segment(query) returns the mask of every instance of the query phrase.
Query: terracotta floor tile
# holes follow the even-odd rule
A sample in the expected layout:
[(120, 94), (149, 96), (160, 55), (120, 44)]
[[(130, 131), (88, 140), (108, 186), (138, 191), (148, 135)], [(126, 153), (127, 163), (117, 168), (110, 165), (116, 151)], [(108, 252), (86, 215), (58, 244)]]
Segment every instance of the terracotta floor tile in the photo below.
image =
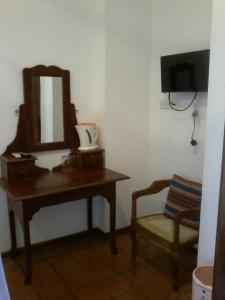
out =
[(154, 261), (160, 259), (165, 256), (165, 251), (159, 247), (153, 244), (149, 244), (149, 243), (145, 245), (141, 247), (140, 246), (140, 251), (139, 251), (142, 256), (144, 256), (147, 261)]
[(75, 258), (82, 258), (87, 257), (89, 258), (96, 257), (98, 254), (94, 247), (90, 247), (88, 248), (87, 248), (84, 250), (77, 252)]
[(89, 251), (84, 251), (76, 256), (75, 258), (78, 264), (83, 268), (88, 270), (90, 269), (94, 270), (103, 266), (104, 265), (104, 261), (101, 258), (96, 252), (92, 250), (87, 250)]
[(196, 269), (197, 263), (197, 253), (196, 255), (192, 252), (188, 252), (190, 253), (183, 253), (185, 254), (181, 256), (181, 262), (180, 262), (183, 267), (182, 266), (182, 270), (188, 273), (192, 272), (195, 267)]
[[(148, 266), (154, 273), (160, 277), (163, 277), (165, 281), (171, 283), (172, 279), (171, 259), (169, 256), (164, 256), (163, 258), (155, 261), (152, 261), (148, 262)], [(180, 274), (179, 279), (181, 286), (189, 281), (191, 281), (192, 275), (192, 271), (194, 270), (195, 266), (196, 265), (189, 263), (191, 262), (187, 260), (187, 262), (184, 261), (180, 263)], [(186, 264), (189, 264), (187, 268)], [(186, 270), (185, 271), (185, 266), (186, 266)]]
[(86, 300), (84, 299), (98, 300), (190, 300), (192, 287), (191, 280), (191, 274), (196, 262), (196, 253), (192, 250), (188, 251), (185, 255), (181, 257), (181, 263), (180, 290), (177, 292), (172, 291), (170, 284), (171, 282), (171, 265), (170, 257), (161, 250), (148, 242), (145, 239), (139, 238), (139, 254), (135, 260), (130, 254), (131, 244), (129, 234), (119, 234), (117, 240), (119, 255), (113, 255), (110, 249), (109, 240), (93, 233), (84, 235), (74, 239), (62, 241), (58, 243), (49, 244), (33, 250), (33, 257), (33, 283), (29, 285), (24, 285), (24, 275), (21, 269), (21, 265), (24, 259), (24, 255), (18, 255), (18, 260), (10, 260), (8, 257), (3, 259), (7, 280), (11, 295), (12, 300)]
[(6, 273), (7, 274), (13, 272), (11, 273), (20, 272), (20, 268), (17, 260), (16, 259), (4, 258), (4, 269)]
[(94, 270), (91, 270), (90, 273), (96, 280), (101, 282), (102, 281), (106, 279), (110, 278), (118, 274), (118, 272), (112, 267), (110, 263), (106, 262), (108, 263), (106, 263), (100, 267)]
[(44, 285), (36, 286), (33, 287), (35, 293), (38, 297), (39, 300), (51, 300), (60, 299), (60, 296), (62, 300), (62, 295), (70, 295), (70, 293), (67, 287), (58, 279), (59, 280), (52, 281)]
[(94, 246), (95, 252), (97, 252), (100, 257), (105, 261), (109, 261), (114, 258), (115, 255), (112, 254), (109, 243), (103, 242), (105, 243), (101, 243), (101, 244), (96, 246), (95, 248)]
[(115, 297), (120, 295), (130, 290), (132, 287), (126, 279), (120, 275), (118, 275), (114, 277), (106, 280), (101, 283), (101, 284), (105, 290), (111, 297)]
[(95, 285), (81, 290), (77, 293), (76, 294), (76, 299), (81, 300), (108, 300), (112, 299), (110, 297), (100, 285)]
[(25, 289), (23, 290), (14, 290), (10, 292), (10, 294), (11, 300), (37, 300), (37, 297), (34, 292), (30, 289), (30, 290)]
[(142, 294), (140, 291), (134, 289), (132, 290), (131, 290), (115, 298), (115, 300), (149, 300), (150, 298)]
[(77, 255), (77, 253), (81, 253), (81, 252), (86, 250), (87, 248), (87, 244), (81, 241), (74, 241), (70, 243), (68, 243), (63, 247), (72, 255)]
[(171, 300), (173, 299), (172, 294), (172, 290), (170, 286), (161, 281), (157, 278), (154, 278), (156, 279), (152, 281), (152, 284), (147, 283), (139, 287), (139, 289), (144, 296), (151, 298), (149, 299), (166, 300)]
[(25, 286), (24, 281), (24, 275), (21, 269), (20, 272), (14, 272), (16, 273), (10, 272), (12, 273), (6, 273), (6, 278), (9, 289), (13, 291), (14, 290), (18, 288), (18, 287), (20, 288)]
[(95, 284), (97, 284), (96, 283), (95, 279), (87, 272), (82, 270), (79, 272), (73, 273), (64, 275), (62, 279), (67, 287), (68, 287), (75, 295), (78, 290), (89, 287)]
[(47, 262), (47, 261), (44, 256), (45, 255), (39, 254), (34, 254), (36, 255), (32, 255), (32, 262), (34, 267), (37, 266), (41, 265), (45, 265)]
[(71, 257), (65, 257), (61, 259), (50, 263), (52, 267), (57, 273), (59, 276), (63, 276), (67, 274), (75, 273), (76, 272), (80, 272), (82, 269), (75, 260)]
[(154, 271), (154, 273), (158, 274), (168, 280), (171, 280), (172, 276), (172, 270), (171, 263), (171, 259), (166, 257), (163, 257), (162, 259), (149, 262), (148, 263), (149, 268)]
[(70, 258), (71, 256), (69, 252), (65, 249), (63, 247), (59, 248), (55, 247), (57, 248), (53, 248), (52, 250), (47, 250), (49, 251), (44, 254), (43, 255), (44, 259), (48, 261), (49, 262), (54, 262), (60, 260), (62, 260), (64, 258)]
[(113, 255), (110, 249), (107, 249), (107, 250), (99, 252), (99, 256), (104, 260), (102, 261), (109, 262), (113, 259), (115, 255)]
[(132, 245), (130, 237), (128, 235), (127, 237), (123, 235), (124, 236), (119, 236), (117, 239), (117, 246), (122, 250), (126, 251), (131, 249), (131, 245)]
[(111, 264), (113, 268), (119, 272), (124, 272), (132, 269), (135, 268), (136, 264), (136, 262), (130, 255), (122, 254), (120, 255), (114, 256), (111, 261)]
[(186, 283), (187, 284), (181, 286), (178, 292), (174, 292), (172, 293), (173, 297), (172, 295), (172, 300), (190, 300), (191, 298), (192, 289), (192, 285), (191, 282), (190, 282)]
[(44, 265), (34, 268), (33, 273), (33, 281), (32, 285), (36, 286), (39, 285), (45, 285), (45, 284), (58, 279), (58, 277), (55, 271), (47, 264), (45, 265)]
[(133, 285), (141, 285), (149, 283), (149, 284), (155, 281), (155, 275), (148, 270), (142, 266), (137, 266), (135, 269), (122, 273), (122, 276), (125, 277), (128, 282)]
[[(44, 255), (39, 254), (35, 253), (33, 254), (32, 255), (32, 263), (34, 268), (39, 266), (41, 265), (45, 265), (47, 262), (44, 256)], [(18, 255), (16, 259), (17, 263), (21, 266), (24, 266), (25, 264), (25, 257), (24, 253), (22, 253)]]
[(77, 300), (77, 298), (76, 298), (71, 294), (66, 293), (66, 294), (59, 295), (54, 298), (54, 300)]

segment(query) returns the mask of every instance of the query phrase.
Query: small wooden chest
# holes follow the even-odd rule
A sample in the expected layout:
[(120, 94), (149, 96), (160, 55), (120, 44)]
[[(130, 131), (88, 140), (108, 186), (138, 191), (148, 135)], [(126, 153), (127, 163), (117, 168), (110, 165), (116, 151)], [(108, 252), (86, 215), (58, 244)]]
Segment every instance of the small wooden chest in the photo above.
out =
[(35, 168), (35, 163), (36, 157), (32, 156), (28, 158), (15, 158), (11, 155), (3, 155), (1, 157), (2, 173), (2, 177), (8, 181), (8, 182), (12, 182), (17, 179), (34, 176)]

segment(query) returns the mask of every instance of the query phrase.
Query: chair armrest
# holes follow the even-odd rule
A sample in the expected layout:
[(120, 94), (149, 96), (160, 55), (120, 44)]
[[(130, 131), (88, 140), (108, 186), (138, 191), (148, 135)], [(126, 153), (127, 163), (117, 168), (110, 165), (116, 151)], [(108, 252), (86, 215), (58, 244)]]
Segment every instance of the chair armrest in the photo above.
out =
[(190, 209), (178, 212), (176, 216), (175, 215), (174, 224), (174, 239), (175, 245), (178, 245), (179, 243), (180, 232), (180, 228), (181, 220), (187, 217), (192, 216), (199, 216), (200, 214), (200, 208), (196, 208), (194, 209)]
[(179, 222), (184, 218), (191, 216), (198, 216), (200, 213), (200, 208), (196, 208), (194, 209), (189, 209), (182, 211), (178, 212), (176, 216), (175, 217), (175, 222), (181, 223)]
[(169, 186), (170, 186), (172, 178), (167, 180), (162, 180), (154, 181), (148, 188), (141, 190), (140, 190), (133, 192), (132, 197), (132, 223), (135, 221), (137, 212), (137, 199), (143, 196), (155, 194), (161, 191), (165, 188)]

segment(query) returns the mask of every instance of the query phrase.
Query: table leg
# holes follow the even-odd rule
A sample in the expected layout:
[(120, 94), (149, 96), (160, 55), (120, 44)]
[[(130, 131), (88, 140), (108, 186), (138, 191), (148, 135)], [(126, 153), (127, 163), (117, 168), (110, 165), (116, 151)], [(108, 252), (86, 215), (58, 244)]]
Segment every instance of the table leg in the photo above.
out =
[(92, 197), (88, 197), (87, 200), (87, 223), (88, 231), (92, 231), (93, 229), (92, 211), (93, 210), (92, 207)]
[(110, 239), (111, 251), (114, 255), (118, 254), (118, 252), (116, 244), (116, 188), (115, 184), (114, 184), (109, 195), (107, 197), (110, 207)]
[(9, 213), (10, 232), (11, 238), (11, 252), (10, 254), (11, 258), (15, 258), (17, 253), (17, 248), (16, 233), (15, 222), (15, 218), (13, 210), (10, 210)]
[(30, 235), (29, 220), (25, 218), (24, 219), (24, 233), (25, 251), (25, 284), (31, 283), (32, 279), (32, 255), (31, 246)]

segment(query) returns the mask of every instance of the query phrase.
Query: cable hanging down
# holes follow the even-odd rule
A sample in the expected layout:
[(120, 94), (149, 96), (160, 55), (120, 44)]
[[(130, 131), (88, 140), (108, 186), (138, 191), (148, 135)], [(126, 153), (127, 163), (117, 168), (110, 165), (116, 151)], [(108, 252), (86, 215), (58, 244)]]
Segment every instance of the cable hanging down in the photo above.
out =
[(180, 111), (184, 111), (190, 108), (194, 102), (197, 96), (198, 92), (195, 92), (193, 98), (190, 103), (191, 104), (188, 104), (185, 108), (181, 109), (178, 109), (173, 106), (177, 105), (175, 103), (171, 101), (171, 92), (169, 92), (168, 95), (169, 104), (172, 110), (178, 111), (182, 112)]
[(198, 111), (194, 111), (192, 114), (193, 120), (193, 131), (191, 137), (191, 142), (190, 142), (192, 146), (196, 146), (198, 144), (196, 140), (195, 141), (194, 137), (196, 126), (196, 119), (198, 115)]

